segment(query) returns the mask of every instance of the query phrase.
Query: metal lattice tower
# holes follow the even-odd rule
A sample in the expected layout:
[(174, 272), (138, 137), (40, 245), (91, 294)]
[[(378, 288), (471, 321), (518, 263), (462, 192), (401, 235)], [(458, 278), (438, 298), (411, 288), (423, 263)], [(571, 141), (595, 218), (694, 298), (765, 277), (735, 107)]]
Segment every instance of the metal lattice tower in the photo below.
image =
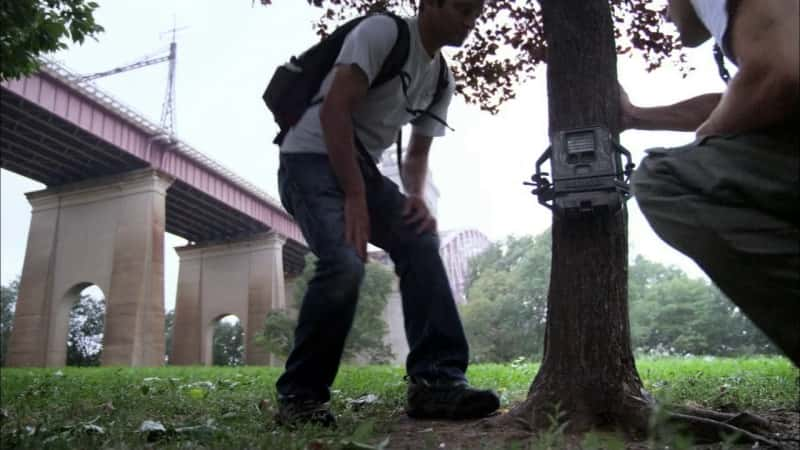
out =
[(168, 79), (165, 97), (162, 106), (162, 111), (160, 123), (161, 127), (167, 131), (171, 140), (174, 140), (176, 125), (175, 102), (175, 82), (176, 54), (177, 44), (175, 40), (175, 28), (173, 28), (173, 39), (170, 45), (169, 64)]
[(166, 61), (169, 61), (169, 67), (166, 91), (163, 103), (160, 124), (161, 128), (167, 132), (170, 140), (174, 141), (176, 132), (175, 82), (177, 48), (176, 33), (184, 28), (174, 28), (168, 31), (172, 33), (172, 39), (169, 48), (169, 54), (155, 57), (146, 57), (136, 62), (109, 70), (83, 76), (78, 78), (78, 82), (84, 82), (137, 69)]

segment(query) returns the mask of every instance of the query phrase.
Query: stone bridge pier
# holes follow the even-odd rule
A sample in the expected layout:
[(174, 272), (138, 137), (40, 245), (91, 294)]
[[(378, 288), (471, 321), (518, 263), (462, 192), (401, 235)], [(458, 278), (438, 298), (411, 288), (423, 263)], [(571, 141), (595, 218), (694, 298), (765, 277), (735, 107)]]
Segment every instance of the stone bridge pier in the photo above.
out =
[(32, 215), (16, 310), (14, 325), (9, 344), (7, 362), (9, 366), (57, 367), (66, 365), (66, 346), (69, 312), (83, 288), (95, 284), (102, 290), (106, 298), (105, 329), (101, 365), (148, 366), (162, 365), (164, 360), (164, 263), (165, 203), (166, 191), (174, 179), (152, 169), (146, 169), (47, 189), (26, 194), (32, 206)]
[(286, 287), (282, 255), (285, 238), (271, 232), (234, 242), (199, 244), (176, 248), (180, 262), (172, 350), (170, 364), (183, 365), (212, 365), (212, 342), (215, 323), (224, 316), (233, 315), (238, 317), (244, 333), (244, 362), (248, 365), (260, 365), (277, 364), (277, 360), (265, 351), (255, 340), (263, 327), (266, 316), (272, 310), (286, 307)]

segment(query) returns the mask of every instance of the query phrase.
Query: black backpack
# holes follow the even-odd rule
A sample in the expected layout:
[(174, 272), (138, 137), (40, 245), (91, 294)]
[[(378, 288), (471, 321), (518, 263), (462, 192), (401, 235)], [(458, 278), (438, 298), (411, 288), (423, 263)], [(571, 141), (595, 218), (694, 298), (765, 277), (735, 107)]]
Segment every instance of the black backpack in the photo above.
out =
[[(410, 43), (410, 33), (407, 24), (403, 18), (388, 12), (382, 12), (361, 16), (351, 20), (340, 26), (330, 35), (298, 56), (278, 67), (269, 82), (263, 96), (266, 105), (273, 115), (280, 130), (273, 142), (280, 145), (289, 129), (298, 122), (308, 107), (320, 103), (322, 99), (314, 99), (325, 77), (332, 68), (347, 35), (362, 21), (374, 14), (382, 14), (392, 18), (398, 27), (398, 38), (369, 88), (378, 86), (400, 75), (405, 92), (406, 82), (402, 70), (409, 55)], [(447, 67), (445, 60), (440, 53), (440, 72), (434, 97), (426, 110), (409, 111), (415, 115), (426, 114), (443, 123), (443, 121), (428, 111), (442, 96), (448, 84)], [(398, 135), (397, 147), (398, 157), (398, 169), (402, 175), (401, 136)], [(374, 165), (362, 144), (356, 139), (356, 145), (363, 158)]]

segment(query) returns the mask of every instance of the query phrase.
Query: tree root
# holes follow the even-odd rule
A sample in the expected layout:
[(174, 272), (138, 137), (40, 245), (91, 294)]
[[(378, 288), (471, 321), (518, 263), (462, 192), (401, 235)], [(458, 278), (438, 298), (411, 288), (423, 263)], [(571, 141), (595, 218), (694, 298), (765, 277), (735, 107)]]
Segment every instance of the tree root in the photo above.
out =
[[(781, 443), (770, 437), (775, 431), (769, 421), (762, 417), (747, 412), (733, 413), (728, 413), (687, 406), (666, 407), (664, 412), (660, 413), (664, 423), (677, 426), (684, 432), (690, 434), (697, 444), (720, 442), (730, 438), (736, 435), (736, 443), (751, 443), (768, 448), (782, 448)], [(533, 436), (537, 431), (536, 427), (529, 414), (521, 414), (521, 410), (527, 410), (533, 406), (522, 403), (512, 412), (495, 416), (481, 420), (476, 427), (486, 430), (493, 429), (513, 429)], [(651, 432), (657, 434), (659, 430), (657, 425)], [(624, 429), (626, 424), (619, 424), (618, 429)], [(656, 406), (648, 412), (653, 415)]]
[(747, 412), (733, 413), (728, 413), (688, 406), (674, 407), (676, 413), (705, 418), (727, 423), (734, 426), (745, 428), (758, 428), (765, 431), (772, 431), (772, 427), (769, 421), (761, 417)]
[[(764, 429), (769, 430), (769, 424), (764, 419), (748, 413), (730, 414), (729, 418), (721, 420), (719, 416), (728, 414), (711, 411), (704, 411), (703, 415), (695, 414), (687, 414), (672, 412), (668, 413), (667, 417), (670, 423), (684, 426), (686, 431), (699, 443), (709, 443), (722, 441), (728, 436), (737, 435), (736, 443), (754, 443), (767, 446), (767, 448), (781, 448), (779, 443), (763, 435)], [(695, 413), (701, 412), (695, 408)]]
[(531, 434), (536, 431), (530, 422), (515, 414), (509, 413), (500, 414), (483, 419), (478, 422), (477, 427), (484, 430), (495, 429), (509, 429), (521, 431), (525, 433)]

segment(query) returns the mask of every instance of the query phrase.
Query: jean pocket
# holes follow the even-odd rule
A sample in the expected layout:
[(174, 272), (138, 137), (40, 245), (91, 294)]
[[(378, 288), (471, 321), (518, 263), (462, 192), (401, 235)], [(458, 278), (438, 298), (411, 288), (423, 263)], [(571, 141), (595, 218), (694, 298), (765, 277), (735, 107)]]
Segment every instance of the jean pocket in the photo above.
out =
[(337, 195), (341, 194), (339, 183), (328, 160), (327, 155), (315, 154), (299, 154), (287, 159), (285, 176), (286, 180), (286, 190), (290, 192), (294, 195), (313, 196), (322, 196)]

